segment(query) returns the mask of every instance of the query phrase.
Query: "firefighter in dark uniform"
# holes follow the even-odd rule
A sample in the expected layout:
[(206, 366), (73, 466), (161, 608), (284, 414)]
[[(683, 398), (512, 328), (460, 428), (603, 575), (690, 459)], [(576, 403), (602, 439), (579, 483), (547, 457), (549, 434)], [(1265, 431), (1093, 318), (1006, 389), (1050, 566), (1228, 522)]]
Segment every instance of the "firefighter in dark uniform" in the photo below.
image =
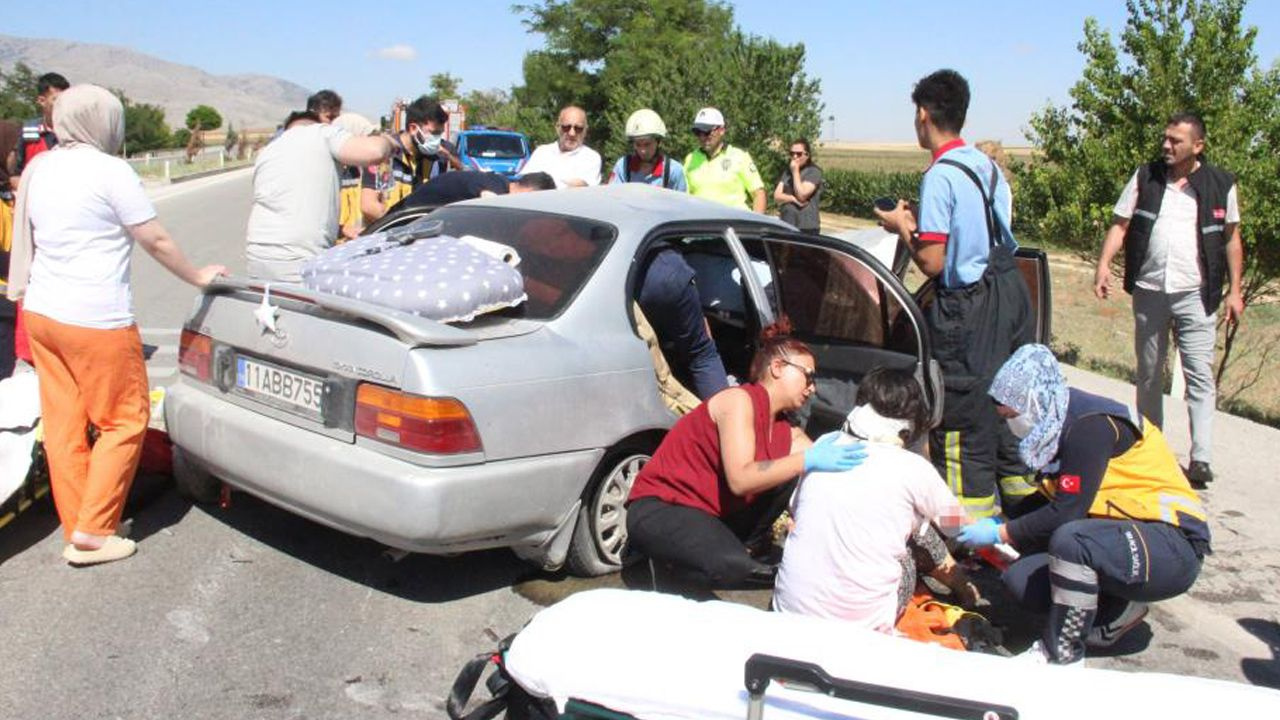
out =
[(1020, 437), (1019, 453), (1025, 464), (1039, 472), (1040, 492), (1006, 513), (1013, 518), (1006, 525), (988, 517), (962, 529), (958, 540), (972, 548), (1007, 542), (1023, 555), (1004, 572), (1005, 585), (1028, 607), (1048, 611), (1048, 621), (1040, 641), (1027, 652), (1030, 659), (1065, 665), (1083, 660), (1086, 647), (1108, 647), (1144, 619), (1149, 602), (1168, 599), (1186, 592), (1198, 577), (1204, 556), (1210, 552), (1210, 536), (1205, 509), (1178, 465), (1159, 428), (1118, 402), (1068, 387), (1055, 358), (1044, 345), (1027, 345), (1017, 350), (996, 375), (989, 392), (1014, 434)]

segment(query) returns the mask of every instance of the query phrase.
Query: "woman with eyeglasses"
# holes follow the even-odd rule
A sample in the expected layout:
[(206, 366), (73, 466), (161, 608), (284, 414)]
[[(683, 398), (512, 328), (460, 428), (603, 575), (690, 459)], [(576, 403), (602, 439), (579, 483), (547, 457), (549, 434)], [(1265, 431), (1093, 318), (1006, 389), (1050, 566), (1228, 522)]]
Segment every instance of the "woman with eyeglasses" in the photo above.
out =
[(806, 344), (790, 336), (790, 323), (784, 318), (764, 330), (750, 367), (751, 382), (721, 391), (676, 422), (636, 480), (628, 499), (626, 523), (629, 541), (624, 581), (703, 597), (710, 591), (771, 582), (774, 567), (758, 558), (772, 550), (772, 525), (785, 507), (795, 478), (805, 471), (837, 471), (855, 468), (866, 455), (862, 444), (834, 445), (834, 434), (813, 443), (788, 417), (814, 393), (815, 358)]
[(805, 233), (816, 234), (820, 233), (820, 220), (819, 207), (822, 193), (823, 177), (821, 168), (813, 162), (810, 143), (806, 138), (797, 138), (790, 144), (788, 165), (782, 174), (775, 188), (773, 196), (778, 205), (780, 218)]

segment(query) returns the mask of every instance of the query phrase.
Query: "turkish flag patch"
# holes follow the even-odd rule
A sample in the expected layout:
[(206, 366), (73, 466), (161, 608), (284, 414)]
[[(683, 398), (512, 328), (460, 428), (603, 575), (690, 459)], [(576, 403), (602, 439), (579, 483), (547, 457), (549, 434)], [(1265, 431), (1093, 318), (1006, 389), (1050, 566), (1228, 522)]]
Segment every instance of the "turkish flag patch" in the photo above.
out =
[(1079, 494), (1081, 490), (1081, 476), (1064, 474), (1059, 476), (1057, 484), (1057, 488), (1058, 492), (1066, 494)]
[(1214, 219), (1219, 220), (1225, 219), (1226, 213), (1225, 208), (1214, 208), (1212, 212)]

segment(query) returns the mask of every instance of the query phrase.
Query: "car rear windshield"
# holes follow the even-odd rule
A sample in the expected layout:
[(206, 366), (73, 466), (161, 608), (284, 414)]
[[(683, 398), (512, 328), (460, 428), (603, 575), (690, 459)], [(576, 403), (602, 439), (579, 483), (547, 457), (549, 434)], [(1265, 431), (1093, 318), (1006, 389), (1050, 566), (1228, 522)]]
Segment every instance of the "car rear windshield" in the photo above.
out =
[(457, 237), (469, 235), (513, 247), (520, 256), (519, 270), (523, 278), (527, 301), (501, 313), (506, 315), (538, 320), (552, 319), (564, 310), (594, 271), (616, 238), (616, 228), (610, 225), (576, 217), (516, 209), (485, 207), (445, 207), (431, 213), (418, 222), (438, 220), (444, 222), (443, 233)]
[(504, 159), (520, 158), (525, 156), (524, 144), (519, 136), (507, 135), (468, 135), (466, 143), (466, 154), (473, 157)]

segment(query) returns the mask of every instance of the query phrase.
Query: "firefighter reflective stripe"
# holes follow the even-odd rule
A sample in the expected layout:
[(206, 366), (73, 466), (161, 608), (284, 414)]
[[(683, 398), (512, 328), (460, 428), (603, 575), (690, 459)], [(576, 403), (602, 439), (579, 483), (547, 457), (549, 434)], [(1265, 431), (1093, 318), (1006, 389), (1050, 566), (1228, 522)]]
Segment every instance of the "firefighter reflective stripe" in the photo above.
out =
[(1031, 495), (1037, 491), (1037, 487), (1031, 483), (1032, 476), (1022, 475), (1009, 476), (1001, 477), (999, 481), (1001, 494), (1002, 498), (1009, 499), (1018, 499)]
[(952, 494), (958, 498), (963, 498), (963, 486), (960, 433), (959, 431), (946, 431), (944, 438), (944, 452), (947, 482)]
[(1141, 209), (1135, 209), (1133, 215), (1140, 216), (1149, 219), (1153, 221), (1157, 219), (1157, 213)]
[(996, 513), (995, 495), (977, 498), (960, 496), (959, 500), (969, 517), (976, 518), (993, 517)]
[(1202, 234), (1208, 234), (1218, 232), (1222, 232), (1226, 227), (1222, 224), (1216, 224), (1214, 225), (1203, 226), (1201, 229)]
[(1051, 555), (1049, 559), (1049, 569), (1051, 573), (1064, 579), (1096, 586), (1098, 582), (1098, 577), (1096, 572), (1088, 566), (1068, 561)]

